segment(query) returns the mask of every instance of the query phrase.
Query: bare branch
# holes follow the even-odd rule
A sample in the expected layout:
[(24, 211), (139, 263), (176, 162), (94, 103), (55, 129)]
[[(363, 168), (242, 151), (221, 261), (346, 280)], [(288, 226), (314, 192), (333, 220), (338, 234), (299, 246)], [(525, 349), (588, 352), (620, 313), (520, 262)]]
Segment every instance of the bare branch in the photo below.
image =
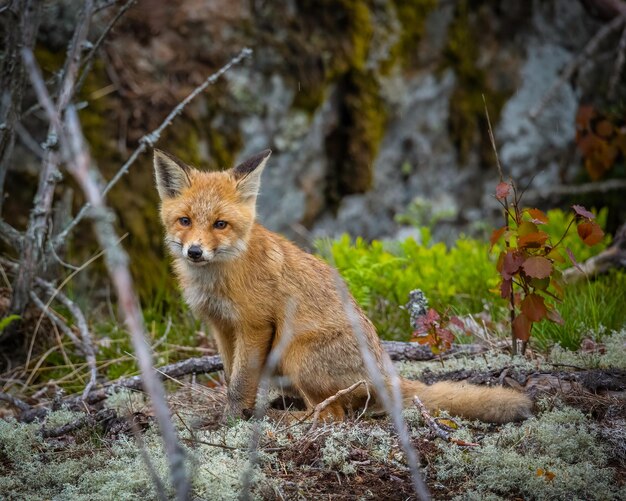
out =
[(413, 403), (417, 406), (430, 429), (434, 432), (436, 436), (446, 441), (460, 446), (471, 447), (478, 446), (478, 443), (468, 442), (452, 437), (449, 431), (445, 430), (443, 426), (436, 421), (430, 414), (422, 402), (416, 394), (413, 398)]
[[(10, 2), (0, 21), (3, 43), (3, 56), (0, 71), (0, 194), (4, 194), (4, 183), (12, 157), (15, 138), (15, 125), (18, 121), (22, 105), (22, 99), (26, 85), (26, 74), (21, 60), (19, 51), (21, 47), (32, 48), (34, 46), (39, 26), (43, 1), (35, 0), (19, 0), (14, 2)], [(0, 196), (0, 214), (3, 206), (3, 197)]]
[[(35, 280), (36, 284), (44, 288), (51, 297), (50, 301), (55, 298), (63, 304), (70, 312), (74, 318), (78, 329), (81, 334), (82, 341), (78, 345), (82, 350), (85, 355), (87, 363), (90, 369), (90, 380), (83, 392), (82, 398), (85, 399), (93, 387), (95, 386), (97, 377), (96, 352), (90, 330), (86, 319), (82, 311), (79, 307), (57, 288), (50, 283), (38, 277)], [(47, 310), (49, 304), (45, 305)]]
[(417, 452), (411, 443), (407, 425), (402, 415), (402, 399), (400, 393), (399, 378), (389, 357), (383, 357), (384, 371), (388, 380), (386, 382), (380, 367), (373, 354), (366, 335), (360, 322), (360, 317), (345, 285), (339, 275), (335, 271), (336, 288), (348, 319), (358, 342), (364, 364), (371, 382), (375, 389), (377, 397), (390, 417), (396, 431), (401, 446), (406, 456), (409, 469), (414, 489), (419, 499), (424, 500), (431, 499), (428, 490), (419, 468), (419, 458)]
[[(159, 126), (153, 131), (145, 135), (139, 140), (139, 144), (127, 160), (113, 177), (107, 184), (102, 192), (102, 197), (106, 197), (108, 193), (127, 172), (141, 154), (158, 142), (162, 133), (185, 108), (191, 101), (210, 86), (214, 84), (231, 68), (241, 62), (252, 54), (252, 50), (248, 48), (244, 48), (232, 59), (225, 65), (206, 79), (202, 84), (197, 87), (180, 103), (170, 112)], [(55, 238), (52, 244), (56, 249), (63, 244), (68, 235), (87, 214), (90, 208), (90, 204), (86, 203), (79, 211), (75, 217)]]
[(7, 223), (4, 220), (0, 219), (0, 238), (7, 244), (15, 250), (19, 250), (21, 246), (22, 240), (22, 234), (17, 230)]
[(528, 115), (533, 119), (537, 118), (551, 99), (553, 98), (557, 91), (566, 81), (570, 80), (573, 75), (581, 65), (591, 57), (597, 50), (601, 42), (614, 32), (621, 28), (626, 21), (626, 13), (622, 12), (620, 15), (613, 19), (610, 23), (603, 25), (593, 37), (588, 42), (581, 53), (566, 66), (561, 75), (542, 98), (537, 105), (533, 107)]
[(0, 400), (7, 402), (18, 409), (23, 412), (29, 411), (31, 410), (31, 406), (25, 402), (18, 398), (14, 396), (4, 392), (0, 392)]
[(75, 93), (80, 92), (88, 75), (92, 69), (94, 57), (108, 35), (119, 20), (131, 6), (135, 4), (137, 0), (128, 0), (118, 11), (108, 24), (94, 44), (93, 46), (83, 61), (83, 69), (74, 90)]
[(77, 430), (88, 426), (92, 427), (103, 421), (107, 421), (115, 417), (116, 415), (115, 411), (111, 409), (104, 409), (94, 414), (86, 414), (69, 423), (63, 425), (56, 428), (50, 429), (41, 428), (40, 432), (42, 437), (47, 438), (51, 438), (60, 437)]
[(264, 413), (264, 401), (269, 391), (271, 378), (279, 364), (285, 350), (291, 341), (294, 333), (293, 329), (294, 325), (293, 318), (297, 306), (293, 300), (289, 300), (286, 305), (285, 310), (285, 321), (283, 331), (277, 344), (273, 347), (268, 356), (260, 376), (255, 405), (254, 417), (255, 421), (248, 446), (248, 461), (242, 475), (242, 488), (240, 498), (243, 501), (247, 501), (251, 499), (251, 491), (254, 468), (258, 462), (258, 450), (261, 432), (260, 424)]
[[(45, 155), (32, 210), (20, 253), (20, 266), (13, 287), (11, 309), (13, 313), (22, 314), (29, 300), (29, 292), (43, 253), (47, 224), (51, 212), (56, 183), (61, 178), (58, 169), (59, 156), (49, 148)], [(22, 48), (22, 58), (40, 102), (51, 120), (48, 135), (49, 139), (59, 135), (61, 130), (60, 117), (72, 98), (75, 79), (80, 61), (81, 47), (86, 38), (93, 10), (93, 0), (86, 0), (70, 43), (59, 89), (59, 96), (54, 107), (33, 56), (30, 48), (26, 47)]]
[(622, 32), (617, 50), (617, 55), (612, 75), (609, 82), (608, 97), (611, 100), (615, 98), (616, 93), (626, 58), (626, 26)]
[(323, 401), (316, 405), (313, 414), (311, 427), (309, 431), (311, 432), (315, 430), (317, 426), (321, 412), (325, 409), (331, 404), (336, 401), (343, 396), (350, 393), (354, 390), (361, 385), (365, 385), (367, 388), (367, 382), (364, 380), (360, 380), (349, 387), (338, 391), (337, 393), (327, 398)]

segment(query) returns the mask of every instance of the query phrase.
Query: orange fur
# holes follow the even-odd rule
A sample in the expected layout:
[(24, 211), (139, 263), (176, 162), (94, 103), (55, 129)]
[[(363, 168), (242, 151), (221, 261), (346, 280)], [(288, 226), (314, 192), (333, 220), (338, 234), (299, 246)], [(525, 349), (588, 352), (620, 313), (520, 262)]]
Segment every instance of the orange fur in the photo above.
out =
[[(174, 260), (174, 267), (186, 301), (195, 313), (213, 326), (219, 351), (223, 359), (228, 387), (227, 415), (238, 416), (254, 406), (260, 374), (269, 353), (289, 328), (292, 337), (283, 353), (277, 369), (310, 408), (359, 380), (370, 381), (360, 353), (358, 342), (336, 287), (333, 271), (328, 265), (255, 222), (255, 205), (262, 171), (271, 153), (267, 150), (235, 168), (225, 172), (202, 172), (191, 168), (163, 152), (155, 151), (155, 169), (157, 185), (162, 201), (160, 214), (166, 231), (166, 241)], [(416, 393), (430, 410), (444, 409), (456, 414), (485, 421), (502, 422), (522, 419), (530, 415), (531, 401), (524, 395), (509, 389), (480, 387), (467, 384), (441, 383), (429, 386), (419, 382), (401, 379), (401, 390), (407, 405)], [(388, 359), (372, 324), (350, 298), (359, 315), (360, 326), (380, 370), (387, 380), (384, 368)], [(343, 418), (345, 408), (362, 406), (367, 398), (367, 389), (360, 387), (333, 405), (326, 414), (335, 419)], [(191, 245), (201, 249), (202, 256), (195, 260), (188, 258)], [(293, 312), (288, 321), (286, 316), (291, 304)]]

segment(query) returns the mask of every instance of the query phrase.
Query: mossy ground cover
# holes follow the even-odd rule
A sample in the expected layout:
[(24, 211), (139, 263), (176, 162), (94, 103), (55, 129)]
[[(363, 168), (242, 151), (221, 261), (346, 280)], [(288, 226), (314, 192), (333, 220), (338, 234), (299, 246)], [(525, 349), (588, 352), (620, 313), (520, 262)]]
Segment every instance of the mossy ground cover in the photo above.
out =
[[(197, 380), (195, 384), (187, 382), (170, 396), (175, 421), (187, 453), (194, 499), (236, 499), (241, 492), (243, 472), (249, 468), (248, 448), (255, 426), (259, 431), (259, 459), (253, 470), (253, 495), (259, 499), (409, 499), (413, 497), (406, 460), (388, 419), (354, 415), (345, 423), (320, 425), (312, 432), (309, 423), (293, 424), (287, 421), (285, 411), (271, 410), (263, 421), (241, 421), (228, 425), (217, 424), (224, 399), (223, 388), (209, 388)], [(626, 425), (623, 401), (613, 397), (602, 413), (591, 412), (589, 407), (564, 395), (546, 394), (536, 400), (536, 416), (522, 423), (499, 426), (456, 419), (455, 437), (480, 444), (474, 448), (461, 447), (433, 437), (416, 408), (404, 411), (413, 444), (420, 452), (422, 470), (434, 499), (587, 499), (610, 500), (625, 499), (626, 459), (624, 443)], [(115, 433), (101, 426), (83, 428), (59, 437), (43, 439), (39, 430), (54, 428), (75, 419), (78, 414), (62, 409), (49, 415), (43, 423), (19, 424), (11, 418), (0, 420), (0, 492), (3, 499), (62, 499), (67, 500), (158, 499), (151, 479), (133, 434)], [(605, 336), (606, 346), (591, 358), (587, 354), (571, 355), (567, 361), (574, 366), (624, 367), (626, 356), (626, 330)], [(444, 373), (460, 366), (481, 369), (517, 366), (507, 357), (495, 353), (471, 359), (448, 360), (443, 368), (439, 363), (425, 365)], [(141, 394), (124, 392), (109, 398), (105, 404), (120, 416), (151, 414)], [(167, 479), (167, 465), (154, 423), (141, 435), (156, 474)], [(519, 361), (519, 367), (545, 367), (564, 360), (560, 348), (542, 361)], [(424, 371), (425, 364), (405, 363), (398, 367), (409, 378)]]

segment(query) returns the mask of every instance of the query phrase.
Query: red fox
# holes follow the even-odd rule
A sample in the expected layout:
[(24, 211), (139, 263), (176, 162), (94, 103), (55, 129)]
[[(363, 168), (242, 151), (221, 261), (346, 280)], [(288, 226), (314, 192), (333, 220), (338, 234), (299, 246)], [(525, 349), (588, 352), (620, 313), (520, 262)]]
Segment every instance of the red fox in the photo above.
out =
[[(322, 261), (298, 248), (286, 239), (256, 223), (256, 200), (260, 187), (261, 175), (271, 153), (265, 150), (226, 172), (203, 172), (190, 167), (169, 154), (155, 149), (154, 160), (156, 184), (161, 200), (160, 214), (166, 233), (165, 240), (174, 261), (174, 268), (186, 301), (194, 313), (212, 325), (223, 362), (228, 389), (225, 417), (237, 417), (254, 408), (260, 376), (269, 353), (290, 329), (290, 337), (275, 370), (304, 401), (310, 410), (329, 397), (361, 380), (370, 381), (359, 347), (359, 342), (337, 286), (333, 269)], [(437, 383), (430, 386), (417, 381), (400, 379), (400, 391), (407, 406), (416, 394), (430, 410), (442, 409), (467, 418), (500, 423), (524, 419), (531, 415), (531, 400), (523, 394), (506, 388), (489, 388), (460, 383)], [(351, 306), (357, 311), (359, 325), (385, 381), (389, 383), (392, 379), (384, 371), (390, 360), (381, 345), (373, 325), (350, 296)], [(323, 419), (344, 419), (346, 409), (364, 406), (369, 390), (362, 385), (327, 407), (322, 414)], [(374, 393), (370, 408), (382, 408)], [(290, 303), (292, 312), (287, 316)]]

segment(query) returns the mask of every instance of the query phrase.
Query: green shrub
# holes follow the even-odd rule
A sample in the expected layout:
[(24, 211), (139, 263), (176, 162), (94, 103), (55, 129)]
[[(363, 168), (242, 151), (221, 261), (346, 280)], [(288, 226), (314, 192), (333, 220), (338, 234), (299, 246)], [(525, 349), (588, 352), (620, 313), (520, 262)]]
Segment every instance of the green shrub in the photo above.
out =
[[(337, 240), (321, 240), (316, 243), (319, 254), (338, 269), (358, 303), (374, 323), (380, 336), (386, 339), (410, 339), (411, 333), (408, 313), (399, 308), (407, 302), (409, 292), (419, 287), (427, 296), (430, 306), (442, 311), (450, 307), (455, 314), (477, 313), (486, 308), (498, 319), (506, 316), (505, 303), (494, 290), (500, 279), (495, 264), (496, 252), (489, 253), (489, 242), (461, 236), (451, 248), (442, 243), (433, 242), (428, 228), (421, 228), (422, 244), (410, 237), (404, 241), (383, 242), (374, 240), (370, 243), (361, 238), (353, 240), (346, 234)], [(589, 248), (580, 241), (575, 230), (570, 230), (562, 243), (563, 247), (571, 249), (580, 262), (602, 251), (610, 241), (608, 237), (601, 243)], [(558, 210), (548, 211), (550, 223), (544, 228), (555, 244), (570, 223), (571, 215)], [(579, 310), (567, 308), (572, 322), (578, 322)], [(605, 227), (607, 212), (603, 209), (598, 216), (599, 225)], [(587, 292), (583, 289), (575, 292), (584, 296)], [(571, 265), (564, 262), (563, 267)], [(573, 343), (566, 342), (567, 347)], [(598, 291), (603, 294), (609, 291)]]

